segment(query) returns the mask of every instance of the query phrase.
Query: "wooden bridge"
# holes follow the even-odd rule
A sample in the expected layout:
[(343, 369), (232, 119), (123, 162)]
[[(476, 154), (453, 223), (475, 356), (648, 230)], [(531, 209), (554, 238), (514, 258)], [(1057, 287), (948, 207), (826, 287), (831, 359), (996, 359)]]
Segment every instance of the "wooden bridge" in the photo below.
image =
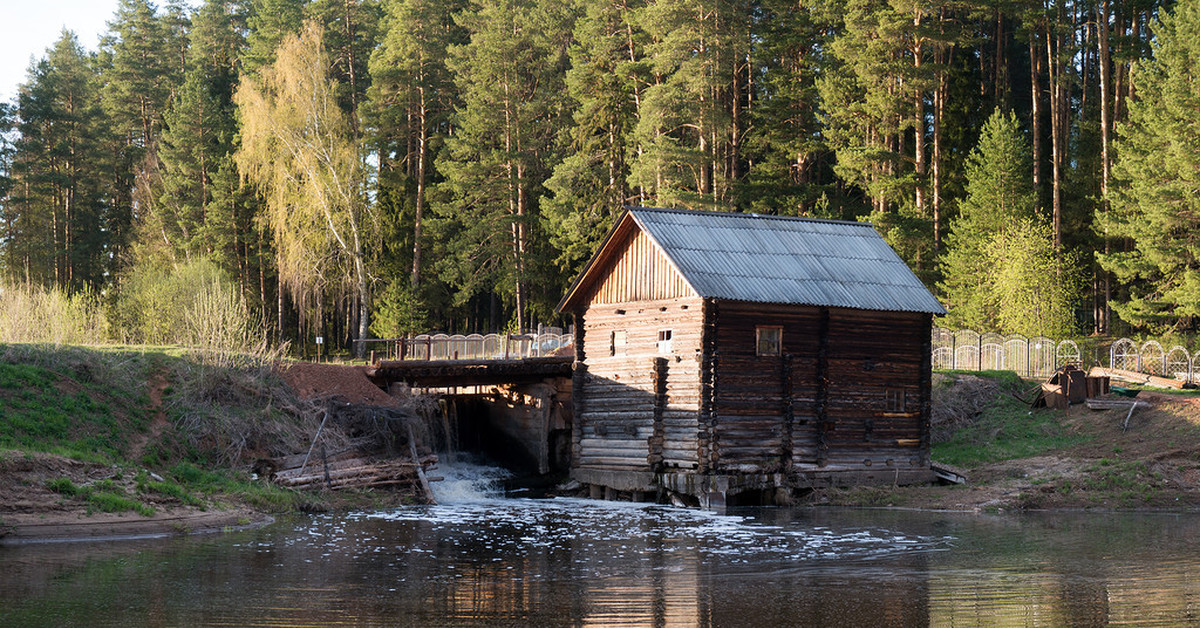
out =
[(440, 398), (448, 438), (455, 440), (451, 449), (481, 452), (515, 471), (546, 477), (566, 473), (569, 463), (572, 414), (571, 392), (574, 357), (573, 336), (554, 329), (534, 334), (498, 334), (459, 336), (425, 334), (411, 338), (366, 341), (372, 357), (365, 374), (385, 391), (400, 383), (416, 388), (429, 389)]
[(555, 378), (571, 378), (573, 356), (550, 356), (515, 359), (435, 360), (384, 360), (376, 362), (367, 369), (367, 375), (377, 384), (386, 389), (391, 383), (402, 382), (414, 387), (435, 388), (493, 385), (511, 385), (528, 384)]

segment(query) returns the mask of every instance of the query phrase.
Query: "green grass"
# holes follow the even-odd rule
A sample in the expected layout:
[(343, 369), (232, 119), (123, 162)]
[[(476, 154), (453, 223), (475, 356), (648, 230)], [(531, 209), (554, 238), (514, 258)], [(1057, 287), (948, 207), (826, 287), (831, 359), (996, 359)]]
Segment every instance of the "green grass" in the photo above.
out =
[(132, 432), (143, 430), (147, 423), (141, 397), (129, 390), (130, 382), (142, 379), (137, 373), (110, 374), (124, 381), (118, 385), (99, 375), (110, 369), (95, 366), (103, 360), (94, 357), (89, 361), (64, 362), (61, 372), (39, 363), (16, 363), (0, 361), (0, 448), (52, 453), (88, 461), (104, 463), (119, 460)]
[(73, 483), (69, 478), (61, 477), (49, 480), (45, 485), (48, 489), (64, 496), (83, 500), (87, 505), (87, 513), (100, 512), (114, 513), (132, 511), (148, 518), (156, 513), (153, 507), (138, 501), (128, 496), (123, 488), (111, 479), (106, 479), (98, 481), (89, 485), (79, 486)]
[[(1075, 445), (1085, 441), (1084, 437), (1073, 435), (1060, 422), (1061, 413), (1046, 409), (1030, 410), (1027, 404), (1006, 394), (1001, 394), (985, 408), (974, 422), (961, 428), (947, 441), (934, 446), (932, 452), (934, 460), (952, 465), (970, 468), (986, 463), (1037, 456), (1054, 450)], [(1030, 386), (1010, 371), (974, 373), (974, 375), (999, 379), (1002, 391), (1019, 391)]]
[(232, 496), (256, 508), (270, 512), (285, 512), (298, 509), (309, 502), (302, 494), (274, 485), (249, 480), (231, 472), (221, 471), (206, 471), (187, 461), (176, 464), (170, 470), (170, 474), (179, 484), (192, 490), (209, 496), (222, 495)]

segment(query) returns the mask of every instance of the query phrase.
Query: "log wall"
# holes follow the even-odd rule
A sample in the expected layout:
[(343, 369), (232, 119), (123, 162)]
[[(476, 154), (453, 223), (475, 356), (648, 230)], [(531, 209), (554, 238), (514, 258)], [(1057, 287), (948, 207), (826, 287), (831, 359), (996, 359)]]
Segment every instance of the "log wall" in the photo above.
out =
[[(928, 464), (929, 350), (930, 317), (923, 314), (850, 310), (732, 302), (710, 303), (710, 326), (714, 331), (711, 383), (713, 398), (708, 465), (722, 472), (776, 472), (831, 465), (915, 467)], [(756, 326), (782, 326), (782, 356), (756, 356)]]
[[(577, 328), (582, 330), (582, 342), (577, 348), (578, 354), (586, 357), (586, 368), (577, 370), (574, 463), (578, 467), (642, 470), (672, 468), (695, 469), (698, 463), (698, 411), (700, 404), (701, 339), (704, 307), (701, 299), (685, 297), (616, 304), (593, 304), (576, 319)], [(670, 351), (660, 351), (659, 331), (671, 330)], [(623, 348), (613, 346), (613, 332), (624, 334)]]

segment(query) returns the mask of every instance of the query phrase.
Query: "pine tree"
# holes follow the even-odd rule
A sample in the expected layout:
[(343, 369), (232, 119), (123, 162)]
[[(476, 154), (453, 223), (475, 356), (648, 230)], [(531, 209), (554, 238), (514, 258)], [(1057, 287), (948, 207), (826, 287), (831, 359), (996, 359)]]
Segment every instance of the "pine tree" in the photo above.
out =
[(642, 188), (644, 198), (657, 205), (730, 210), (733, 205), (733, 185), (741, 176), (740, 144), (743, 132), (740, 118), (750, 77), (742, 60), (749, 54), (749, 10), (728, 0), (652, 0), (639, 13), (639, 22), (649, 38), (645, 48), (650, 64), (651, 82), (642, 93), (635, 135), (638, 146), (631, 168), (631, 183)]
[(8, 234), (3, 248), (4, 266), (24, 278), (73, 291), (101, 286), (109, 269), (107, 234), (110, 230), (104, 175), (107, 164), (102, 160), (103, 118), (100, 108), (95, 67), (72, 32), (66, 31), (44, 58), (31, 68), (28, 82), (21, 87), (17, 105), (18, 133), (12, 164), (13, 189), (4, 207)]
[(1037, 194), (1032, 186), (1029, 148), (1015, 115), (1002, 113), (997, 109), (984, 125), (977, 147), (968, 157), (965, 169), (967, 178), (966, 194), (959, 204), (959, 215), (953, 222), (942, 264), (943, 281), (940, 288), (949, 311), (948, 322), (953, 326), (977, 329), (995, 329), (998, 323), (992, 300), (993, 276), (988, 248), (997, 234), (1017, 221), (1034, 219), (1037, 208)]
[[(449, 47), (466, 43), (467, 33), (452, 17), (466, 5), (465, 1), (419, 0), (387, 0), (383, 6), (385, 16), (381, 40), (370, 60), (371, 85), (366, 115), (379, 156), (379, 201), (397, 226), (396, 238), (388, 238), (390, 259), (406, 261), (408, 285), (414, 291), (422, 285), (426, 239), (424, 231), (429, 186), (436, 173), (432, 163), (450, 130), (450, 117), (456, 102), (452, 77), (446, 65)], [(385, 294), (398, 294), (394, 289)]]
[(379, 0), (315, 0), (306, 7), (306, 16), (323, 24), (325, 28), (324, 41), (332, 62), (330, 73), (339, 86), (339, 101), (349, 117), (354, 133), (359, 134), (359, 105), (363, 102), (370, 83), (368, 64), (372, 51), (377, 45), (379, 25), (382, 13)]
[(1101, 265), (1125, 284), (1130, 294), (1128, 302), (1112, 304), (1116, 314), (1129, 324), (1150, 329), (1169, 327), (1195, 329), (1200, 318), (1200, 239), (1200, 201), (1195, 192), (1200, 185), (1200, 136), (1195, 113), (1200, 106), (1200, 85), (1195, 80), (1195, 61), (1200, 55), (1200, 3), (1193, 0), (1177, 4), (1174, 13), (1163, 13), (1154, 28), (1153, 57), (1144, 61), (1134, 73), (1134, 87), (1138, 98), (1130, 103), (1128, 124), (1119, 125), (1111, 193), (1112, 210), (1101, 223), (1110, 236), (1130, 239), (1133, 249), (1099, 256)]
[(186, 77), (177, 92), (165, 117), (166, 124), (158, 156), (162, 163), (163, 192), (154, 207), (156, 215), (143, 217), (155, 223), (148, 238), (173, 248), (171, 258), (198, 256), (208, 257), (235, 276), (240, 275), (236, 241), (250, 226), (234, 220), (235, 206), (214, 204), (218, 193), (217, 174), (222, 167), (231, 168), (237, 130), (233, 97), (239, 69), (238, 60), (244, 42), (236, 28), (240, 15), (227, 13), (227, 3), (211, 0), (202, 6), (195, 19)]
[[(187, 45), (180, 41), (181, 35), (147, 0), (121, 0), (113, 21), (109, 24), (110, 32), (102, 43), (110, 65), (105, 71), (105, 103), (113, 124), (130, 145), (146, 150), (155, 143), (162, 124), (162, 117), (175, 86), (181, 82), (184, 61), (176, 52)], [(139, 151), (132, 159), (136, 163), (141, 156)]]
[(820, 103), (816, 83), (822, 52), (831, 39), (820, 18), (810, 5), (781, 0), (764, 0), (761, 4), (762, 15), (756, 23), (754, 57), (757, 76), (756, 105), (751, 113), (751, 131), (746, 140), (748, 159), (753, 165), (747, 181), (739, 187), (739, 205), (759, 213), (775, 213), (785, 215), (815, 215), (826, 218), (844, 218), (839, 214), (829, 214), (828, 199), (838, 193), (830, 178), (822, 171), (821, 162), (830, 152), (822, 138), (818, 111)]
[(640, 95), (647, 78), (643, 49), (645, 36), (632, 22), (640, 4), (622, 0), (599, 0), (587, 3), (586, 12), (576, 23), (574, 41), (570, 54), (572, 64), (565, 76), (567, 88), (576, 105), (570, 137), (569, 154), (555, 167), (553, 175), (545, 184), (553, 195), (543, 201), (546, 231), (560, 254), (557, 261), (562, 277), (568, 280), (577, 274), (623, 209), (633, 198), (627, 181), (630, 173), (628, 161)]
[[(447, 141), (447, 150), (438, 161), (438, 169), (447, 179), (439, 186), (446, 199), (437, 209), (448, 254), (438, 266), (444, 278), (457, 290), (456, 301), (461, 305), (476, 295), (494, 292), (512, 299), (513, 322), (523, 330), (531, 312), (548, 315), (557, 296), (557, 282), (537, 281), (548, 256), (538, 230), (540, 190), (558, 156), (561, 131), (568, 121), (568, 101), (562, 79), (566, 67), (572, 13), (554, 0), (485, 0), (476, 12), (461, 14), (462, 23), (471, 33), (470, 44), (452, 48), (449, 64), (463, 102), (456, 112), (457, 133)], [(534, 286), (555, 286), (535, 300), (529, 297)]]
[(245, 73), (255, 73), (274, 62), (277, 48), (287, 36), (297, 34), (304, 23), (304, 10), (307, 0), (251, 0), (251, 9), (248, 21), (247, 47), (242, 58)]

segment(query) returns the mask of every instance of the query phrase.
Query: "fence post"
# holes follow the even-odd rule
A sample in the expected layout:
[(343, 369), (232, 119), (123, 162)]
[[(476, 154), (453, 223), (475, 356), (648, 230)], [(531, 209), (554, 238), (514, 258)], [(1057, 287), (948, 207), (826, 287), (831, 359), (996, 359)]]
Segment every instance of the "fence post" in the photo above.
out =
[(1025, 339), (1025, 377), (1033, 377), (1032, 368), (1030, 365), (1030, 339)]

